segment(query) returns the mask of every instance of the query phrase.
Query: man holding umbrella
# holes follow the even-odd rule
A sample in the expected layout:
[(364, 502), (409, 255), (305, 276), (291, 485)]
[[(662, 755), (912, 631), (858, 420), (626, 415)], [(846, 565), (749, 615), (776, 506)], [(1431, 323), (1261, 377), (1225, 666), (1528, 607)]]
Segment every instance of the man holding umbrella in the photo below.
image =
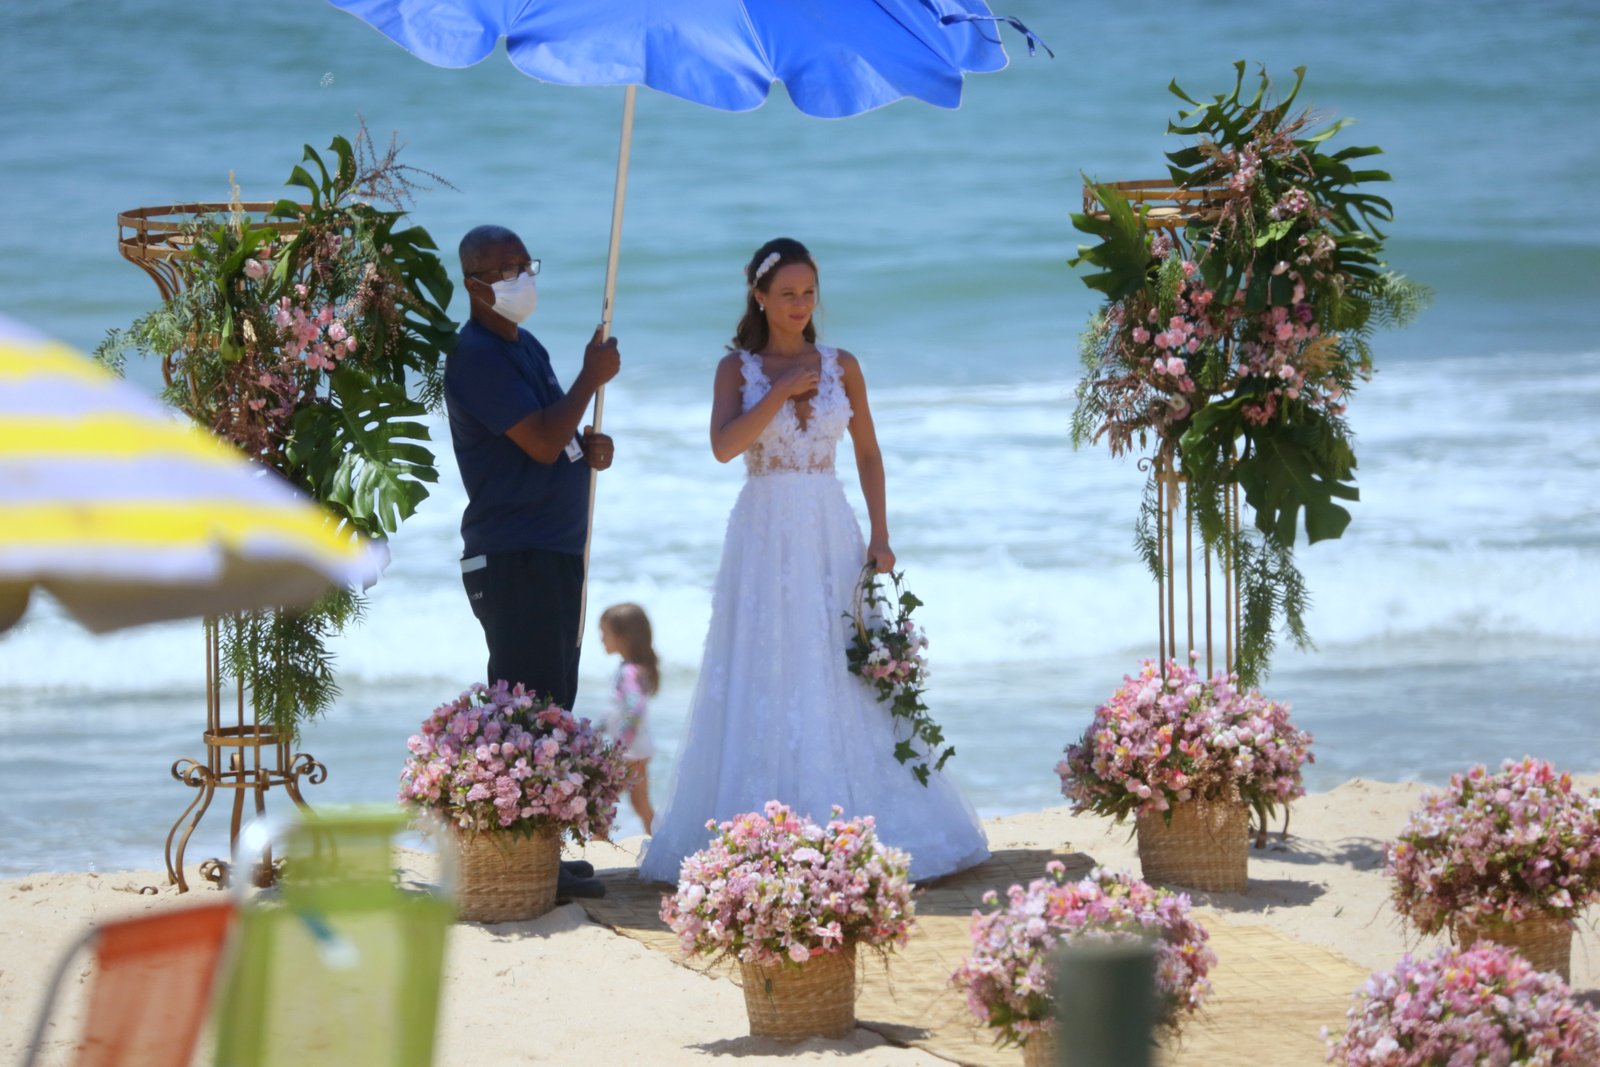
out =
[(613, 460), (613, 439), (579, 424), (595, 392), (620, 371), (616, 338), (602, 340), (603, 327), (595, 331), (570, 389), (563, 392), (543, 344), (519, 325), (536, 309), (538, 265), (515, 232), (500, 226), (478, 226), (463, 238), (458, 251), (472, 313), (446, 366), (444, 388), (453, 445), (469, 500), (462, 519), (464, 585), (473, 611), (484, 630), (489, 652), (487, 682), (519, 683), (571, 710), (577, 687), (585, 549), (589, 520), (590, 469), (606, 470)]
[[(444, 388), (453, 446), (469, 500), (462, 519), (464, 587), (489, 646), (488, 682), (519, 683), (571, 710), (576, 694), (592, 470), (608, 469), (615, 453), (611, 437), (578, 426), (595, 392), (620, 371), (617, 339), (601, 339), (606, 327), (598, 328), (585, 350), (582, 367), (568, 392), (561, 389), (544, 346), (520, 325), (536, 308), (539, 260), (531, 257), (520, 237), (505, 227), (486, 225), (473, 228), (460, 242), (459, 257), (472, 312), (446, 365)], [(557, 898), (605, 896), (605, 888), (586, 861), (561, 861)]]

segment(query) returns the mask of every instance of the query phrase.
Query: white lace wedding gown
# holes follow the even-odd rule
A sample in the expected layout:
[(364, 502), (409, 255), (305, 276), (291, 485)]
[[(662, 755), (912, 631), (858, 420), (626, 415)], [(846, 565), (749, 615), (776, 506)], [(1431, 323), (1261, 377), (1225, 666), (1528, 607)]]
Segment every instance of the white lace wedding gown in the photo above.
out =
[[(821, 376), (809, 420), (802, 426), (790, 400), (745, 453), (747, 478), (729, 519), (701, 669), (691, 705), (688, 732), (666, 804), (659, 812), (640, 864), (644, 879), (676, 883), (682, 859), (708, 844), (707, 819), (725, 820), (776, 799), (823, 823), (836, 803), (847, 817), (874, 815), (880, 840), (911, 853), (913, 879), (924, 880), (972, 866), (988, 857), (985, 837), (972, 807), (943, 773), (934, 773), (925, 787), (894, 757), (895, 721), (868, 686), (847, 669), (845, 654), (854, 588), (866, 558), (863, 537), (834, 470), (835, 452), (852, 416), (835, 350), (821, 345)], [(770, 387), (758, 357), (741, 351), (744, 411), (756, 404)]]

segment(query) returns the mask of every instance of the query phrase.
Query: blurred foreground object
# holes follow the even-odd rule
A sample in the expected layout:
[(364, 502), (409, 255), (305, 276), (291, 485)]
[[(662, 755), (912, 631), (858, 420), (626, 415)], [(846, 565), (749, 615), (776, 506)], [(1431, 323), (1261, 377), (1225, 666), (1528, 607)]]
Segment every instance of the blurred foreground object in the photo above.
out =
[(1053, 1063), (1058, 1067), (1153, 1067), (1155, 1046), (1153, 1032), (1156, 1016), (1156, 955), (1152, 943), (1125, 939), (1113, 941), (1080, 941), (1066, 945), (1056, 952), (1053, 982), (1056, 1017), (1057, 1048)]
[(69, 971), (85, 949), (93, 954), (92, 975), (82, 1031), (72, 1063), (80, 1067), (167, 1067), (190, 1062), (206, 1012), (223, 947), (234, 920), (235, 906), (232, 900), (181, 909), (170, 909), (95, 926), (63, 955), (47, 992), (22, 1067), (30, 1067), (40, 1060), (54, 1005)]
[[(275, 821), (257, 820), (242, 833), (236, 863), (246, 864), (277, 841), (286, 847), (276, 893), (259, 895), (240, 909), (235, 958), (217, 1010), (215, 1067), (302, 1067), (306, 1064), (362, 1064), (371, 1067), (428, 1067), (433, 1061), (446, 933), (454, 919), (452, 904), (440, 896), (401, 888), (396, 881), (393, 837), (404, 830), (408, 818), (398, 807), (304, 815), (280, 832)], [(238, 892), (252, 880), (241, 873)]]
[(382, 556), (367, 540), (338, 531), (332, 518), (273, 474), (251, 464), (234, 450), (180, 421), (154, 401), (76, 352), (0, 315), (0, 633), (20, 620), (35, 587), (49, 592), (73, 618), (95, 633), (160, 621), (271, 606), (308, 606), (333, 583), (368, 584), (379, 575)]

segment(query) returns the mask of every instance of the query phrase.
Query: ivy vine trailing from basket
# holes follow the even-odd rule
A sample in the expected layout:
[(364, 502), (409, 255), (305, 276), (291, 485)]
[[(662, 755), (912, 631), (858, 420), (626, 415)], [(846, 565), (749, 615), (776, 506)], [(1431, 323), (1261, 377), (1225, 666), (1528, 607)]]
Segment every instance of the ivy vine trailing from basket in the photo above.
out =
[[(320, 502), (350, 535), (383, 539), (414, 512), (438, 477), (423, 416), (442, 401), (443, 359), (453, 345), (455, 325), (445, 313), (453, 286), (428, 232), (405, 224), (406, 210), (424, 180), (448, 185), (439, 177), (398, 162), (395, 140), (380, 154), (363, 124), (354, 141), (335, 136), (325, 155), (308, 146), (286, 182), (309, 202), (280, 198), (260, 221), (244, 211), (236, 187), (227, 213), (195, 217), (180, 237), (187, 250), (176, 260), (182, 287), (173, 298), (107, 337), (95, 354), (120, 371), (128, 352), (161, 358), (168, 402)], [(223, 668), (248, 686), (256, 715), (292, 737), (301, 722), (328, 709), (337, 692), (327, 640), (361, 617), (363, 598), (352, 590), (335, 588), (309, 609), (247, 612), (219, 618)]]
[[(1284, 97), (1273, 102), (1265, 69), (1253, 94), (1245, 95), (1245, 63), (1238, 62), (1233, 89), (1201, 104), (1172, 82), (1169, 90), (1191, 108), (1167, 129), (1194, 142), (1167, 155), (1170, 179), (1197, 209), (1183, 225), (1165, 229), (1111, 185), (1087, 183), (1105, 212), (1073, 214), (1075, 227), (1099, 239), (1070, 262), (1095, 268), (1082, 280), (1106, 298), (1082, 338), (1084, 374), (1077, 388), (1072, 430), (1075, 445), (1104, 438), (1115, 456), (1147, 445), (1153, 434), (1158, 452), (1175, 453), (1185, 476), (1204, 548), (1237, 562), (1242, 612), (1237, 665), (1242, 684), (1255, 685), (1267, 667), (1279, 618), (1298, 647), (1311, 643), (1303, 621), (1308, 598), (1292, 552), (1301, 528), (1310, 543), (1341, 536), (1351, 517), (1340, 501), (1358, 500), (1351, 433), (1344, 415), (1350, 396), (1372, 374), (1372, 333), (1410, 321), (1429, 302), (1429, 290), (1385, 268), (1380, 223), (1392, 220), (1391, 204), (1365, 187), (1391, 178), (1382, 170), (1358, 169), (1358, 161), (1382, 152), (1375, 146), (1326, 147), (1350, 119), (1325, 124), (1309, 110), (1294, 110), (1305, 68)], [(1151, 473), (1135, 532), (1141, 553), (1158, 580), (1164, 574), (1154, 531), (1159, 515), (1157, 476)], [(1234, 484), (1242, 488), (1255, 530), (1232, 530), (1226, 507)]]
[(846, 653), (848, 669), (874, 688), (878, 701), (888, 705), (891, 716), (905, 724), (906, 736), (897, 739), (894, 756), (902, 764), (916, 760), (911, 769), (918, 782), (927, 787), (932, 770), (940, 770), (956, 750), (946, 744), (942, 729), (932, 717), (922, 698), (926, 683), (927, 664), (923, 652), (928, 644), (926, 636), (910, 616), (923, 602), (903, 586), (903, 572), (891, 572), (892, 597), (881, 588), (874, 565), (869, 561), (858, 580), (854, 613), (847, 616), (854, 623), (854, 634)]

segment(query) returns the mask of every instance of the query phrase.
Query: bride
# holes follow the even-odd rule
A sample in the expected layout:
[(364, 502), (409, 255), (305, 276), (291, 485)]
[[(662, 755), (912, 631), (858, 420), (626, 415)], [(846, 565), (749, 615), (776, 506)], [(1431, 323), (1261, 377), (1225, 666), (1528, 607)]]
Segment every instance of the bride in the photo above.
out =
[[(847, 816), (873, 815), (880, 840), (911, 853), (913, 879), (926, 880), (971, 866), (989, 856), (985, 838), (972, 807), (944, 774), (934, 771), (925, 787), (895, 757), (895, 720), (846, 664), (848, 612), (865, 561), (888, 573), (896, 563), (887, 528), (884, 472), (859, 363), (850, 353), (816, 343), (817, 272), (811, 253), (797, 241), (781, 237), (760, 247), (746, 268), (748, 300), (729, 352), (717, 368), (711, 424), (712, 453), (723, 463), (744, 454), (748, 474), (728, 523), (701, 669), (690, 709), (688, 732), (669, 794), (641, 860), (641, 878), (676, 883), (682, 859), (708, 845), (707, 820), (725, 820), (776, 799), (822, 823), (838, 804)], [(849, 430), (870, 522), (866, 544), (833, 469), (837, 444)]]

